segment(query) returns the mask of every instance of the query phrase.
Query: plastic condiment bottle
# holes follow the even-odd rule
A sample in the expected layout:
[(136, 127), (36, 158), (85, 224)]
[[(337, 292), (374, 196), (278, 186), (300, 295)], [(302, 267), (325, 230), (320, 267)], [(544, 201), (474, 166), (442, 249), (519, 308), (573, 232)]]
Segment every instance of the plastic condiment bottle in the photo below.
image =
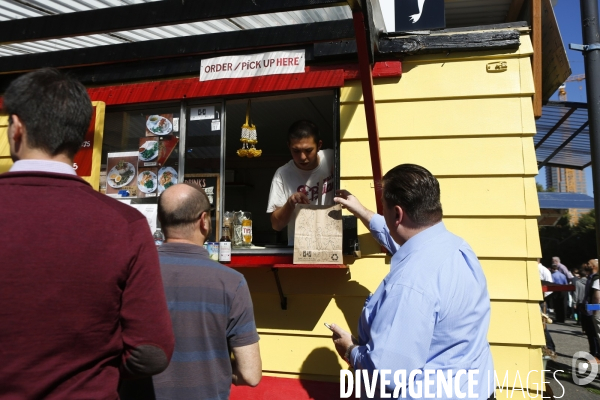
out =
[(223, 236), (221, 238), (219, 242), (219, 262), (226, 263), (231, 262), (231, 240), (229, 231), (230, 231), (229, 224), (222, 227), (223, 232)]

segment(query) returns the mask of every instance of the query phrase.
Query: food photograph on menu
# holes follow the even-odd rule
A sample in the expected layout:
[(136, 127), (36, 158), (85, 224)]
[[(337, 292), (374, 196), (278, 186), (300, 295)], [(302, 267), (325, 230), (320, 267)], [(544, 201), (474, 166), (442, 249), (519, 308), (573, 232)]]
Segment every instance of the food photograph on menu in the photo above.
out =
[(106, 192), (108, 195), (112, 195), (120, 197), (137, 197), (137, 174), (138, 152), (121, 152), (119, 153), (108, 153), (107, 161)]
[(159, 136), (171, 134), (173, 130), (173, 114), (163, 114), (161, 115), (155, 114), (146, 116), (146, 136)]
[(159, 141), (155, 139), (150, 137), (140, 138), (139, 157), (139, 161), (145, 165), (151, 164), (155, 166), (158, 159), (159, 151)]
[(169, 187), (177, 183), (178, 177), (178, 173), (174, 168), (170, 167), (164, 167), (159, 170), (158, 175), (158, 192), (159, 194)]
[(157, 179), (156, 168), (144, 168), (140, 167), (137, 176), (138, 198), (151, 197), (155, 197), (157, 189)]

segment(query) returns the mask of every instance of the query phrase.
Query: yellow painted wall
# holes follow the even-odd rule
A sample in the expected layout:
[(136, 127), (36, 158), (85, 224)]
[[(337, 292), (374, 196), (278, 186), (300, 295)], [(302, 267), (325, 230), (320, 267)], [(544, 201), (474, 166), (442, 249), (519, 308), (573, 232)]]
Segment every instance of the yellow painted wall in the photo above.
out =
[[(532, 106), (533, 82), (530, 60), (532, 49), (529, 37), (523, 34), (520, 49), (504, 53), (479, 52), (408, 57), (402, 63), (403, 75), (400, 79), (375, 79), (375, 94), (383, 167), (384, 172), (401, 163), (417, 163), (427, 168), (440, 180), (445, 222), (448, 229), (466, 239), (479, 257), (486, 275), (492, 303), (489, 335), (496, 371), (503, 376), (507, 370), (511, 388), (518, 370), (526, 387), (526, 377), (530, 370), (541, 370), (541, 350), (544, 340), (538, 304), (542, 296), (536, 260), (541, 254), (536, 218), (539, 210), (534, 177), (537, 173), (533, 140), (535, 125)], [(288, 311), (280, 310), (277, 291), (271, 271), (265, 268), (244, 272), (252, 291), (265, 371), (278, 376), (299, 376), (338, 382), (340, 368), (346, 364), (336, 355), (324, 322), (334, 322), (356, 333), (357, 322), (365, 297), (375, 290), (389, 270), (389, 260), (361, 224), (359, 230), (363, 259), (345, 258), (350, 267), (348, 271), (326, 270), (280, 270), (282, 288), (288, 297)], [(366, 207), (376, 209), (360, 81), (353, 81), (341, 90), (341, 186), (359, 195)], [(487, 73), (486, 64), (494, 61), (507, 61), (508, 71), (500, 73)], [(542, 378), (531, 375), (528, 388), (535, 390)]]

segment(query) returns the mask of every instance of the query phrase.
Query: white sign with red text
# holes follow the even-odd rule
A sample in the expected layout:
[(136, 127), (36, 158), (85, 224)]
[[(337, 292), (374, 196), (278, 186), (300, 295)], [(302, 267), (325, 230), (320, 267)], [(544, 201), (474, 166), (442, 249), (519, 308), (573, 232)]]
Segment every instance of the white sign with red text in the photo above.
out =
[(305, 50), (293, 50), (291, 51), (280, 51), (240, 56), (226, 56), (207, 59), (201, 61), (200, 76), (200, 81), (206, 81), (220, 79), (230, 79), (282, 74), (304, 73), (305, 61)]

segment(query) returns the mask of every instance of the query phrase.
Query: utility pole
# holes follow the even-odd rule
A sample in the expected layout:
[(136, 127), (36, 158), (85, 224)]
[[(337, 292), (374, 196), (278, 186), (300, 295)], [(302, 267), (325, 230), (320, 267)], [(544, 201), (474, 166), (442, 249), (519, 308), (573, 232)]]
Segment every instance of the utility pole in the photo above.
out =
[(580, 0), (583, 43), (583, 46), (571, 44), (569, 48), (582, 51), (584, 55), (589, 127), (591, 158), (592, 174), (594, 197), (594, 205), (596, 212), (596, 239), (597, 253), (600, 252), (600, 31), (598, 17), (598, 0)]

